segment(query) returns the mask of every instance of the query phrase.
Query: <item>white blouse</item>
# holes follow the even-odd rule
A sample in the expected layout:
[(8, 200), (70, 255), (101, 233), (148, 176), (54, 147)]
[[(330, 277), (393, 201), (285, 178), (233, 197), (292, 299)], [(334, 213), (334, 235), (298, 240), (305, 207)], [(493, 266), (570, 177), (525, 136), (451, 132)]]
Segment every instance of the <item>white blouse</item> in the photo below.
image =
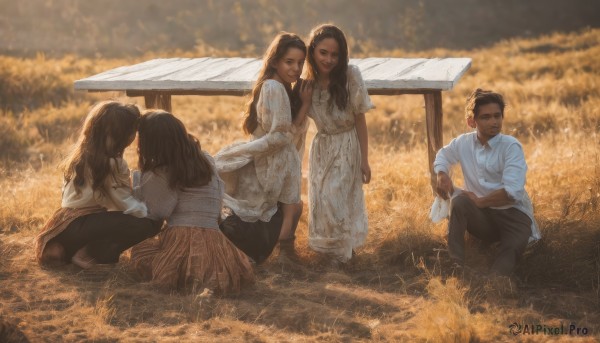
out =
[(77, 189), (74, 184), (74, 179), (72, 179), (63, 186), (62, 199), (61, 207), (65, 208), (79, 208), (95, 206), (100, 206), (105, 208), (109, 211), (123, 211), (123, 213), (132, 215), (141, 218), (147, 217), (147, 209), (145, 204), (134, 197), (132, 191), (130, 177), (130, 171), (126, 161), (121, 158), (110, 158), (110, 171), (103, 184), (100, 188), (94, 191), (92, 188), (91, 171), (85, 170), (85, 181), (83, 186)]
[(292, 123), (290, 102), (284, 86), (276, 80), (266, 80), (262, 87), (260, 95), (256, 105), (257, 111), (258, 126), (252, 134), (252, 141), (236, 143), (224, 148), (215, 155), (216, 166), (219, 174), (225, 183), (224, 205), (233, 210), (243, 221), (254, 222), (258, 220), (268, 222), (276, 211), (278, 202), (290, 204), (300, 202), (301, 180), (301, 162), (298, 150), (304, 147), (303, 137), (307, 127), (307, 120), (297, 128)]

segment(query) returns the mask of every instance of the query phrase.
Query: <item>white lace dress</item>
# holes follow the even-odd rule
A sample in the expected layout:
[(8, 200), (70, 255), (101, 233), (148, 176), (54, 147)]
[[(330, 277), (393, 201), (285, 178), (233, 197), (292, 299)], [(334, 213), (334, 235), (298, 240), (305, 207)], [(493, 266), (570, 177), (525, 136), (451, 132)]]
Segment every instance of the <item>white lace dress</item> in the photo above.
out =
[(217, 171), (225, 183), (224, 205), (234, 211), (243, 221), (252, 222), (259, 220), (268, 222), (276, 211), (278, 202), (289, 204), (298, 203), (300, 199), (301, 185), (301, 161), (298, 149), (303, 148), (303, 139), (307, 126), (308, 119), (298, 128), (292, 124), (290, 102), (286, 90), (280, 82), (273, 80), (267, 80), (263, 85), (257, 104), (258, 126), (252, 135), (253, 139), (248, 142), (235, 143), (224, 148), (215, 155)]
[(353, 248), (363, 245), (366, 238), (368, 229), (368, 221), (362, 186), (361, 157), (359, 142), (355, 126), (355, 115), (366, 112), (374, 107), (371, 101), (358, 67), (349, 64), (348, 77), (349, 103), (345, 110), (340, 110), (335, 103), (328, 107), (329, 91), (316, 89), (313, 93), (311, 109), (308, 114), (314, 121), (318, 130), (310, 149), (309, 174), (309, 246), (316, 251), (329, 254), (343, 262), (351, 258)]

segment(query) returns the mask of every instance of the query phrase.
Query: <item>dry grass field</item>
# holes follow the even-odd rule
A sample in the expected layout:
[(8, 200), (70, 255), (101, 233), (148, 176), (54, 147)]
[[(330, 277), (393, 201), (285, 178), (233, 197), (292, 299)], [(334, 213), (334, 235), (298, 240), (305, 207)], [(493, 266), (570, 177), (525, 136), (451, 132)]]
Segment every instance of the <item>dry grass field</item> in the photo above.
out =
[[(257, 282), (236, 296), (216, 297), (209, 294), (164, 294), (141, 282), (128, 267), (126, 255), (117, 266), (104, 266), (85, 271), (69, 266), (55, 270), (42, 269), (32, 260), (33, 237), (60, 202), (61, 173), (56, 167), (72, 143), (82, 119), (92, 102), (109, 97), (124, 99), (123, 94), (85, 94), (72, 92), (73, 80), (138, 60), (93, 60), (68, 56), (58, 59), (0, 57), (0, 319), (0, 340), (43, 342), (177, 342), (181, 341), (264, 342), (339, 342), (362, 341), (451, 342), (574, 341), (581, 342), (600, 341), (600, 107), (600, 29), (521, 40), (504, 41), (489, 48), (466, 51), (435, 50), (406, 54), (401, 51), (372, 51), (369, 56), (472, 57), (473, 66), (453, 91), (444, 93), (444, 141), (468, 130), (463, 119), (464, 98), (474, 88), (481, 87), (502, 92), (508, 101), (504, 130), (523, 142), (529, 169), (527, 186), (544, 239), (528, 250), (512, 281), (485, 278), (490, 254), (471, 241), (467, 258), (475, 273), (453, 276), (444, 257), (446, 223), (432, 224), (427, 217), (433, 197), (428, 182), (423, 100), (420, 96), (372, 97), (377, 109), (368, 114), (372, 182), (365, 187), (370, 228), (367, 244), (358, 250), (355, 260), (344, 270), (330, 269), (307, 246), (306, 212), (302, 216), (297, 239), (298, 262), (280, 258), (276, 250), (271, 259), (256, 268)], [(174, 97), (173, 110), (200, 139), (204, 149), (211, 153), (243, 137), (240, 127), (244, 97)], [(541, 331), (513, 336), (508, 327), (515, 322), (526, 328), (576, 328), (571, 335), (548, 335)], [(131, 167), (136, 165), (135, 150), (129, 147), (126, 156)]]

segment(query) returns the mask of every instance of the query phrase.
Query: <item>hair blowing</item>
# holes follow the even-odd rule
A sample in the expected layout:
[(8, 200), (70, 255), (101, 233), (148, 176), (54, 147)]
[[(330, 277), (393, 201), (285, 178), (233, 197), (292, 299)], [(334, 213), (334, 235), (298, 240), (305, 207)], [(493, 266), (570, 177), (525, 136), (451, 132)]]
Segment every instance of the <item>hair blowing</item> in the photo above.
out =
[[(273, 77), (276, 72), (274, 65), (282, 58), (283, 58), (290, 48), (296, 48), (306, 53), (306, 46), (303, 40), (298, 36), (294, 34), (285, 32), (281, 32), (276, 36), (267, 49), (263, 58), (263, 64), (258, 76), (257, 81), (252, 91), (252, 99), (247, 103), (247, 107), (245, 111), (246, 116), (243, 125), (243, 129), (246, 134), (251, 134), (256, 129), (258, 125), (256, 105), (258, 101), (262, 87), (265, 81)], [(292, 92), (291, 85), (285, 84), (284, 85), (290, 100), (292, 119), (294, 118), (301, 106), (301, 102), (298, 94)]]
[(476, 118), (478, 110), (480, 106), (495, 103), (499, 105), (503, 117), (504, 113), (505, 103), (502, 95), (489, 90), (485, 90), (478, 88), (471, 93), (467, 100), (465, 111), (466, 113), (466, 118)]
[[(110, 163), (111, 158), (122, 157), (123, 151), (131, 143), (130, 139), (135, 134), (140, 114), (139, 108), (132, 104), (126, 104), (115, 101), (104, 101), (97, 104), (90, 110), (83, 125), (79, 138), (73, 150), (63, 163), (64, 169), (64, 178), (66, 182), (73, 180), (77, 190), (85, 184), (85, 177), (91, 176), (92, 190), (100, 190), (111, 170)], [(90, 170), (87, 175), (86, 169)]]
[(174, 188), (195, 187), (203, 186), (209, 183), (213, 172), (209, 162), (202, 152), (200, 143), (196, 137), (188, 133), (183, 123), (171, 113), (164, 111), (151, 110), (144, 113), (141, 118), (139, 127), (138, 148), (139, 157), (138, 166), (142, 172), (153, 171), (159, 168), (165, 168), (169, 176), (169, 187)]
[(306, 80), (318, 80), (319, 76), (314, 55), (316, 47), (320, 42), (327, 38), (332, 38), (338, 43), (339, 49), (339, 59), (337, 64), (331, 72), (328, 90), (331, 96), (329, 102), (330, 107), (334, 102), (340, 110), (344, 110), (348, 103), (349, 96), (347, 86), (347, 72), (349, 60), (348, 53), (348, 45), (344, 34), (337, 26), (330, 24), (323, 24), (316, 27), (311, 31), (310, 35), (307, 58), (308, 64), (306, 75)]

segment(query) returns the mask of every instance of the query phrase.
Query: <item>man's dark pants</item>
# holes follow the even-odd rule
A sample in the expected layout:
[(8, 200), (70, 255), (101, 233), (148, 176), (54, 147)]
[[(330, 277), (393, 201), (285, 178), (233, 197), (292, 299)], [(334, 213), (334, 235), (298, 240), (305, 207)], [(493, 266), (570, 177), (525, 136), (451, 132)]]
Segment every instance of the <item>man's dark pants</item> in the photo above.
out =
[(531, 234), (531, 220), (528, 215), (515, 208), (504, 209), (478, 208), (473, 201), (464, 195), (459, 195), (452, 200), (448, 239), (449, 253), (451, 258), (460, 264), (464, 264), (465, 254), (465, 240), (464, 235), (466, 231), (486, 243), (500, 242), (498, 252), (490, 271), (503, 275), (510, 275), (526, 248)]

